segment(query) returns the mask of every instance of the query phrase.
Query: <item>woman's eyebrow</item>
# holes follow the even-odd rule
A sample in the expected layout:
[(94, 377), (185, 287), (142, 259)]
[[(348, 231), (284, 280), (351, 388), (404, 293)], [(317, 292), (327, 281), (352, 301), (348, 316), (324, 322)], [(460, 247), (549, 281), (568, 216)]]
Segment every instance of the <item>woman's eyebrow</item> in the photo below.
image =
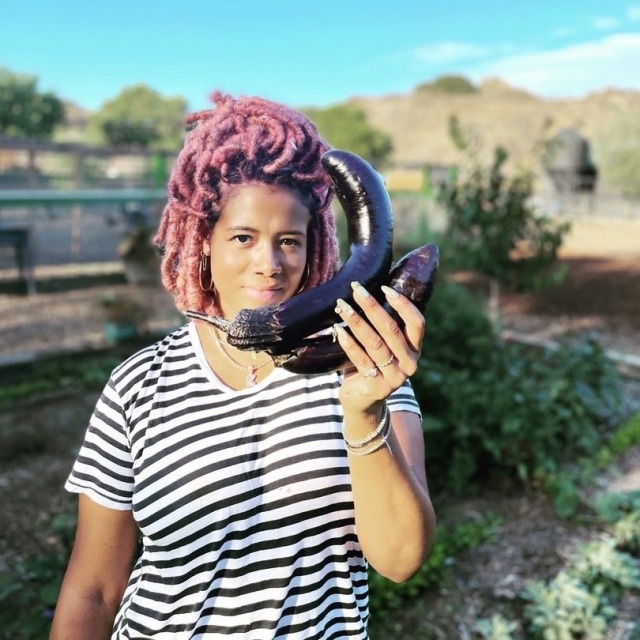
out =
[[(258, 232), (258, 229), (249, 226), (241, 225), (235, 225), (226, 228), (227, 231), (233, 231)], [(278, 235), (298, 235), (302, 236), (306, 235), (306, 231), (297, 229), (292, 229), (290, 230), (283, 230), (278, 232)]]

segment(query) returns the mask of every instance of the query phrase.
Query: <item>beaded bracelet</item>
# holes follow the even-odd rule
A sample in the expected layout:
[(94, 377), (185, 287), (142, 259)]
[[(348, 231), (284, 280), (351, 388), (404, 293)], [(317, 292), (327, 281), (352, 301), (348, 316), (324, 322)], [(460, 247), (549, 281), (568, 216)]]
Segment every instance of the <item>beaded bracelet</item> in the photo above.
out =
[(382, 417), (377, 427), (363, 438), (361, 439), (351, 439), (346, 434), (344, 426), (343, 425), (342, 434), (347, 448), (354, 449), (358, 449), (363, 447), (379, 435), (385, 427), (388, 420), (388, 408), (386, 402), (384, 404)]
[[(365, 456), (376, 451), (385, 445), (391, 431), (391, 420), (389, 416), (389, 412), (386, 405), (380, 423), (375, 430), (360, 440), (353, 440), (344, 436), (344, 442), (347, 452), (357, 456)], [(370, 446), (365, 446), (370, 442), (379, 435), (381, 437)]]

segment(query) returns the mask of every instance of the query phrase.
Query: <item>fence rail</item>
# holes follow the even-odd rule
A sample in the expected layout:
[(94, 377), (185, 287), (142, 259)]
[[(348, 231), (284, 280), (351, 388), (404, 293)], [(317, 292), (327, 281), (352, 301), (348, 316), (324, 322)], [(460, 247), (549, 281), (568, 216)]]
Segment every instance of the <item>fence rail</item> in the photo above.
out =
[(30, 207), (41, 205), (59, 206), (64, 205), (96, 205), (134, 203), (150, 203), (161, 202), (166, 199), (166, 189), (133, 189), (111, 189), (59, 190), (46, 189), (34, 190), (0, 190), (0, 208), (17, 207)]
[(138, 189), (67, 190), (0, 190), (0, 270), (10, 279), (19, 278), (24, 280), (30, 293), (36, 292), (36, 267), (54, 265), (111, 262), (119, 259), (117, 248), (124, 235), (134, 226), (141, 224), (157, 226), (159, 216), (166, 199), (165, 189)]

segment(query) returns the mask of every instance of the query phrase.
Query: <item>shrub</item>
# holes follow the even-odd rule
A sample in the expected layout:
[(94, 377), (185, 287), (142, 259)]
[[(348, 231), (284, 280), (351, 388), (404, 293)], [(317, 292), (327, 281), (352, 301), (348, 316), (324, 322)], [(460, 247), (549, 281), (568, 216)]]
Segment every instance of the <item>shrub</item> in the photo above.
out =
[(475, 156), (456, 117), (450, 119), (451, 137), (459, 149), (470, 155), (470, 166), (464, 171), (455, 171), (439, 187), (438, 198), (447, 212), (447, 225), (442, 237), (442, 253), (448, 269), (469, 269), (485, 275), (503, 284), (523, 290), (539, 290), (564, 278), (564, 271), (557, 268), (557, 253), (569, 228), (569, 223), (559, 223), (539, 213), (532, 202), (534, 176), (529, 173), (520, 173), (512, 177), (507, 176), (504, 169), (508, 156), (504, 149), (496, 147), (492, 163), (485, 167)]
[(510, 621), (500, 614), (495, 614), (489, 619), (482, 619), (477, 621), (475, 629), (480, 636), (486, 640), (510, 640), (513, 638), (512, 633), (518, 630), (518, 624), (512, 621)]
[(427, 333), (418, 371), (412, 379), (424, 415), (423, 426), (427, 442), (427, 469), (434, 490), (446, 489), (458, 494), (470, 493), (473, 487), (493, 473), (529, 480), (541, 469), (550, 472), (557, 472), (565, 461), (573, 461), (582, 456), (595, 456), (601, 447), (603, 436), (619, 417), (621, 403), (619, 377), (597, 342), (587, 338), (583, 343), (554, 350), (536, 351), (516, 345), (499, 344), (475, 299), (455, 285), (445, 283), (436, 291), (427, 315)]
[(5, 640), (39, 640), (47, 636), (61, 584), (71, 551), (77, 521), (74, 514), (62, 514), (54, 518), (52, 525), (53, 531), (59, 543), (59, 549), (46, 554), (27, 558), (19, 562), (15, 570), (3, 573), (0, 577), (0, 639)]
[(627, 450), (632, 446), (640, 444), (640, 413), (636, 413), (625, 422), (617, 428), (611, 439), (610, 448), (614, 454), (620, 454)]
[(605, 640), (608, 621), (615, 617), (615, 609), (608, 605), (603, 605), (600, 594), (591, 592), (576, 578), (565, 572), (560, 572), (556, 578), (547, 585), (540, 582), (533, 583), (529, 588), (526, 595), (531, 602), (526, 609), (526, 614), (530, 622), (530, 627), (536, 637), (540, 637), (546, 640), (570, 640), (574, 638), (583, 638), (590, 640)]

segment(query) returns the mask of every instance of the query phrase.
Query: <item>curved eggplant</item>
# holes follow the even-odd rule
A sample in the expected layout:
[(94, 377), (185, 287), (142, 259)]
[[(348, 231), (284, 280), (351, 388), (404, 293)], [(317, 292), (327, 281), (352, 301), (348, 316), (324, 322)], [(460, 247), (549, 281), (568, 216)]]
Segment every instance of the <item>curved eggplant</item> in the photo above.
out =
[[(388, 286), (408, 297), (423, 314), (432, 295), (439, 267), (439, 248), (433, 244), (427, 244), (408, 253), (397, 262), (388, 277)], [(317, 337), (308, 339), (305, 346), (296, 350), (292, 356), (276, 363), (291, 372), (309, 374), (326, 372), (342, 368), (347, 363), (347, 356), (337, 342), (333, 340), (331, 335), (324, 334)], [(399, 315), (385, 302), (384, 307), (399, 324), (403, 324)]]
[(335, 187), (337, 196), (346, 214), (350, 254), (336, 275), (329, 281), (296, 295), (280, 304), (241, 310), (231, 322), (188, 311), (187, 316), (206, 321), (227, 332), (227, 340), (230, 345), (245, 350), (263, 350), (275, 355), (292, 352), (296, 348), (302, 346), (306, 337), (332, 325), (337, 320), (334, 310), (337, 298), (353, 301), (350, 283), (357, 280), (365, 287), (371, 287), (384, 281), (388, 273), (392, 259), (393, 224), (391, 203), (381, 177), (365, 160), (350, 152), (339, 150), (330, 150), (324, 154), (321, 161)]

